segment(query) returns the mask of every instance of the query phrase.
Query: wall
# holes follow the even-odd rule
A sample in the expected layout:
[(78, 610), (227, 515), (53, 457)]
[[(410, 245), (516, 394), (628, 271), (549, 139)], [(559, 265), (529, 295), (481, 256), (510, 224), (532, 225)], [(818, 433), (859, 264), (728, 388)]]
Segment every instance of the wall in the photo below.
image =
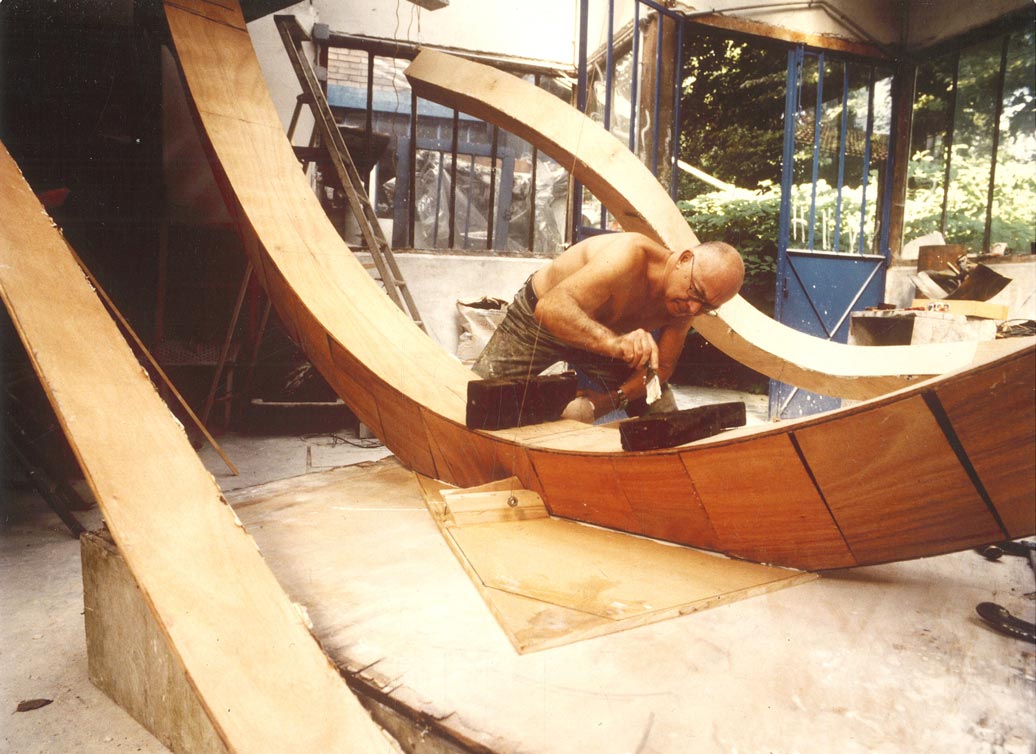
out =
[(908, 3), (907, 37), (906, 42), (909, 49), (923, 48), (966, 32), (994, 21), (1003, 16), (1031, 6), (1033, 0), (986, 0), (980, 3), (962, 3), (957, 0), (914, 0)]
[(432, 11), (425, 10), (406, 0), (377, 0), (370, 2), (331, 0), (316, 0), (315, 5), (322, 21), (335, 31), (474, 50), (555, 62), (571, 65), (575, 58), (574, 42), (577, 38), (579, 0), (450, 0), (448, 7)]
[(509, 303), (528, 276), (547, 262), (542, 259), (491, 257), (441, 254), (397, 253), (396, 258), (404, 278), (408, 283), (418, 309), (433, 338), (449, 353), (456, 353), (460, 328), (456, 305), (457, 301), (470, 301), (489, 296), (502, 299)]

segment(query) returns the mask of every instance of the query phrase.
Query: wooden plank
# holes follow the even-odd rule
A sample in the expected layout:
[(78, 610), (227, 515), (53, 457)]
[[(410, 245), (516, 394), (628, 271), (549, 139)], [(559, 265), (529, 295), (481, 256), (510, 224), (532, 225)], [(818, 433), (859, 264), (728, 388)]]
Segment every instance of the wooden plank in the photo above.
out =
[[(159, 377), (163, 385), (175, 398), (179, 404), (208, 442), (225, 463), (233, 475), (237, 476), (239, 472), (210, 433), (204, 423), (196, 414), (150, 351), (101, 285), (73, 248), (67, 248), (109, 311), (136, 346), (138, 350), (146, 359), (150, 367)], [(217, 371), (217, 376), (222, 370), (222, 365)]]
[[(1036, 442), (1036, 375), (1036, 359), (1019, 359), (1001, 368), (981, 370), (970, 380), (935, 386), (934, 392), (970, 462), (1012, 539), (1027, 536), (1036, 530), (1036, 501), (1032, 492), (1036, 487), (1036, 470), (1032, 450)], [(989, 406), (995, 406), (996, 416), (989, 416)]]
[(994, 320), (1006, 320), (1009, 315), (1009, 308), (1005, 305), (991, 303), (987, 301), (978, 301), (943, 299), (936, 300), (928, 299), (913, 299), (911, 306), (917, 308), (948, 313)]
[(155, 391), (5, 149), (0, 149), (0, 185), (5, 221), (0, 226), (0, 293), (121, 551), (226, 748), (236, 752), (389, 751), (393, 750), (330, 664), (229, 507), (225, 505), (215, 482), (199, 461), (184, 432)]
[[(959, 462), (958, 457), (920, 395), (873, 410), (863, 410), (832, 422), (799, 429), (793, 433), (828, 505), (860, 565), (950, 551), (971, 545), (978, 540), (992, 541), (1006, 537)], [(846, 464), (846, 456), (860, 459), (857, 464)]]
[(641, 451), (672, 447), (713, 436), (725, 429), (746, 425), (745, 403), (739, 401), (713, 404), (623, 421), (618, 426), (623, 450)]
[(586, 430), (587, 424), (573, 420), (559, 420), (535, 425), (530, 425), (502, 430), (489, 431), (485, 433), (509, 442), (516, 442), (522, 444), (530, 443), (545, 437), (570, 432), (574, 430)]
[(888, 52), (873, 44), (832, 35), (798, 31), (784, 27), (738, 16), (721, 13), (694, 16), (694, 22), (707, 26), (762, 37), (768, 40), (780, 40), (826, 50), (838, 51), (870, 58), (890, 60)]
[(450, 525), (461, 525), (526, 520), (549, 517), (541, 497), (534, 491), (523, 489), (516, 477), (510, 477), (502, 486), (500, 482), (491, 483), (498, 489), (454, 490), (442, 492), (445, 507), (443, 513)]
[(638, 537), (543, 516), (494, 522), (474, 521), (456, 523), (446, 509), (459, 499), (477, 508), (488, 499), (510, 495), (516, 479), (501, 480), (471, 489), (443, 489), (437, 482), (419, 477), (426, 502), (446, 541), (518, 652), (536, 651), (680, 616), (812, 580), (816, 575), (736, 561), (690, 549), (674, 547)]
[(232, 0), (169, 0), (168, 4), (201, 16), (209, 20), (215, 21), (240, 30), (247, 30), (244, 18), (238, 9), (237, 3)]
[(348, 404), (357, 417), (381, 439), (385, 435), (378, 406), (373, 394), (367, 387), (375, 378), (353, 355), (334, 340), (329, 338), (328, 345), (332, 369), (322, 372), (338, 393)]
[(527, 379), (492, 379), (474, 380), (468, 383), (465, 426), (470, 429), (495, 430), (554, 421), (558, 419), (566, 406), (576, 397), (577, 383), (576, 374), (572, 372), (559, 375), (537, 376)]
[(373, 381), (368, 385), (378, 404), (382, 431), (381, 437), (388, 448), (407, 461), (407, 465), (420, 473), (430, 476), (436, 476), (436, 465), (430, 449), (430, 443), (420, 407), (416, 402), (391, 390), (380, 381)]
[(607, 205), (625, 229), (667, 239), (681, 249), (697, 245), (697, 239), (663, 187), (624, 144), (553, 95), (518, 78), (488, 66), (426, 49), (421, 52), (404, 73), (418, 96), (457, 108), (494, 123), (520, 137), (530, 140), (562, 165), (570, 169)]
[[(567, 168), (607, 206), (625, 230), (642, 232), (675, 251), (697, 246), (698, 240), (671, 199), (647, 168), (617, 139), (594, 122), (549, 93), (529, 83), (489, 67), (425, 49), (405, 71), (416, 94), (499, 125), (535, 145)], [(716, 316), (697, 316), (694, 327), (715, 346), (737, 360), (766, 375), (822, 394), (857, 399), (870, 398), (908, 385), (919, 375), (937, 375), (969, 364), (977, 352), (973, 343), (867, 348), (839, 344), (792, 330), (766, 316), (739, 297), (721, 306)]]
[(574, 422), (565, 431), (544, 433), (525, 442), (530, 447), (562, 451), (587, 452), (602, 454), (617, 455), (622, 452), (620, 434), (617, 425), (603, 425), (597, 426)]
[(655, 538), (678, 542), (691, 543), (706, 549), (717, 549), (717, 537), (704, 506), (679, 457), (675, 455), (665, 456), (618, 458), (613, 464), (619, 485), (630, 505), (637, 524), (636, 532)]
[(856, 562), (786, 434), (755, 440), (750, 446), (732, 444), (705, 451), (685, 451), (680, 456), (715, 530), (717, 549), (756, 561), (787, 564), (806, 569), (851, 566)]
[(505, 448), (499, 448), (491, 439), (475, 433), (468, 432), (462, 425), (449, 421), (431, 411), (423, 410), (423, 416), (430, 440), (436, 448), (435, 454), (445, 465), (440, 465), (440, 478), (467, 487), (510, 476), (515, 473), (511, 461), (525, 452), (521, 448), (514, 446), (514, 456), (508, 456)]
[(539, 481), (549, 493), (545, 497), (548, 508), (553, 515), (596, 523), (602, 526), (629, 531), (637, 531), (638, 523), (628, 500), (623, 493), (612, 463), (590, 455), (566, 454), (530, 450), (529, 456)]

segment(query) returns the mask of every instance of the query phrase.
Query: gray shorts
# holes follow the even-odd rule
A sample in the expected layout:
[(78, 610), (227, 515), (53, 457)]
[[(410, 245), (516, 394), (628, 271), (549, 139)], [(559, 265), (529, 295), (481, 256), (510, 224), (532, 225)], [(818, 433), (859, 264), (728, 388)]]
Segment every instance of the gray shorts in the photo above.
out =
[[(507, 378), (531, 378), (558, 361), (564, 361), (581, 376), (581, 385), (592, 389), (614, 391), (629, 378), (631, 370), (625, 362), (576, 348), (557, 339), (534, 318), (534, 310), (538, 300), (530, 277), (516, 295), (503, 320), (472, 367), (477, 374), (486, 379)], [(631, 402), (627, 410), (630, 415), (676, 410), (676, 406), (671, 389), (665, 384), (662, 399), (648, 408), (643, 400)]]

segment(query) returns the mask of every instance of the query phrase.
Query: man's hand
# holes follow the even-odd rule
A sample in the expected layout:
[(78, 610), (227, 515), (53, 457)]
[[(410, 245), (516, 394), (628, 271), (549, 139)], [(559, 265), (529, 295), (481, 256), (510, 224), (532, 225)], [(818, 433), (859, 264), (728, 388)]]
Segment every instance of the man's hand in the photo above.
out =
[(633, 369), (640, 369), (648, 366), (657, 371), (659, 363), (658, 350), (657, 344), (651, 334), (642, 329), (637, 329), (617, 337), (615, 343), (615, 356), (623, 361)]

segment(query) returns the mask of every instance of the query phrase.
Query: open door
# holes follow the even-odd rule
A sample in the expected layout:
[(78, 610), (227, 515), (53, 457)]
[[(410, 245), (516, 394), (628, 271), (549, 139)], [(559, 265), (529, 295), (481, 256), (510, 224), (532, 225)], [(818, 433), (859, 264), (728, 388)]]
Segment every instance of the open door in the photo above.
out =
[[(789, 52), (775, 317), (783, 324), (815, 336), (842, 343), (847, 343), (851, 313), (882, 302), (888, 258), (885, 177), (890, 174), (891, 72), (872, 65), (834, 58), (826, 53), (806, 52), (801, 46)], [(809, 392), (778, 381), (770, 381), (770, 418), (791, 418), (840, 407), (840, 399)]]

